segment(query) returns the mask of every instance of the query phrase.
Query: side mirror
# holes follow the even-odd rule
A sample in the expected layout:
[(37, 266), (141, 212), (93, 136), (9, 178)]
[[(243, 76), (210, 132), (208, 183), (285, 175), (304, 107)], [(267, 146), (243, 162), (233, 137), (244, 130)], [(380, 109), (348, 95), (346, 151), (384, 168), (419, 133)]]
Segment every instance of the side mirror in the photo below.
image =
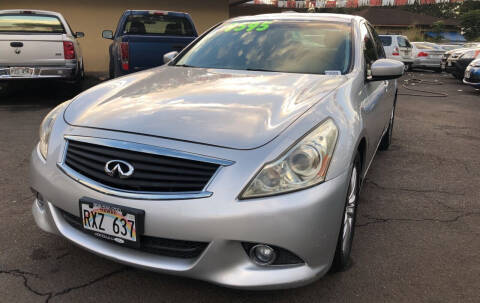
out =
[(180, 53), (176, 51), (172, 51), (172, 52), (167, 53), (163, 56), (163, 60), (165, 64), (169, 63), (170, 62)]
[(371, 66), (371, 77), (368, 78), (369, 81), (377, 81), (395, 79), (401, 77), (404, 73), (405, 68), (403, 63), (399, 61), (390, 59), (379, 59), (374, 62)]
[(113, 39), (113, 32), (110, 30), (104, 30), (102, 33), (102, 38), (107, 39)]
[(85, 36), (84, 32), (77, 32), (73, 35), (77, 38), (81, 38), (85, 37)]

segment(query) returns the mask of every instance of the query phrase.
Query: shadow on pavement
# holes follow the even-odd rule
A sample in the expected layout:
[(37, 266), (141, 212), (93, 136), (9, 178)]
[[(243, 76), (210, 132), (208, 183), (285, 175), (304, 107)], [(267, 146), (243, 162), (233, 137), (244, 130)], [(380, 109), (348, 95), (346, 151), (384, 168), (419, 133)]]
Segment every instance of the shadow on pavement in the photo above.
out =
[(73, 84), (55, 80), (22, 80), (16, 81), (0, 82), (0, 110), (18, 111), (48, 108), (53, 107), (65, 101), (70, 99), (85, 90), (100, 83), (102, 80), (97, 77), (87, 77), (79, 84)]

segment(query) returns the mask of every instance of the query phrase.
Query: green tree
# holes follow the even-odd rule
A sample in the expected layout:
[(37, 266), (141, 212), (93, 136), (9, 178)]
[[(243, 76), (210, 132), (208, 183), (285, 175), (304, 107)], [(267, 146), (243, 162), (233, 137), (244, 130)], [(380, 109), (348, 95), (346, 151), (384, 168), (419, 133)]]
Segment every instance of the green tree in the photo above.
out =
[(442, 39), (442, 35), (441, 35), (445, 30), (445, 23), (442, 21), (436, 21), (438, 22), (434, 22), (432, 28), (432, 32), (436, 34), (436, 36), (432, 39), (436, 42), (440, 42)]
[(475, 9), (477, 10), (472, 10), (463, 14), (460, 18), (460, 24), (461, 24), (464, 35), (468, 40), (472, 40), (476, 39), (480, 37), (480, 9)]

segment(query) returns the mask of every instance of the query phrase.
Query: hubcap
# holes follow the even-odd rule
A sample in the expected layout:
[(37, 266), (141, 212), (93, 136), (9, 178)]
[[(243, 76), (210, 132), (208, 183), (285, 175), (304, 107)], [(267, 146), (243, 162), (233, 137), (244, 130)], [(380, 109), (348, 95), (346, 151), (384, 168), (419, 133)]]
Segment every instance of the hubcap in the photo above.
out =
[(352, 241), (355, 215), (357, 199), (357, 188), (358, 184), (357, 180), (358, 176), (357, 168), (355, 166), (353, 169), (349, 187), (350, 189), (348, 195), (346, 208), (345, 209), (343, 226), (342, 245), (342, 252), (343, 256), (348, 256), (350, 253)]

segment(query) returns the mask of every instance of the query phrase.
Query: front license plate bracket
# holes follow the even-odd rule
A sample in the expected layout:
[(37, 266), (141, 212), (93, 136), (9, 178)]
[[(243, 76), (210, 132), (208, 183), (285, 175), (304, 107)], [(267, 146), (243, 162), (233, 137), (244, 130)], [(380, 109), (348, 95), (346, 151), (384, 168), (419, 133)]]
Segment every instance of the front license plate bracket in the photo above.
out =
[(82, 227), (83, 231), (92, 235), (98, 238), (124, 246), (136, 247), (140, 247), (140, 238), (144, 231), (144, 220), (145, 212), (142, 210), (113, 204), (85, 197), (79, 199), (79, 208)]

